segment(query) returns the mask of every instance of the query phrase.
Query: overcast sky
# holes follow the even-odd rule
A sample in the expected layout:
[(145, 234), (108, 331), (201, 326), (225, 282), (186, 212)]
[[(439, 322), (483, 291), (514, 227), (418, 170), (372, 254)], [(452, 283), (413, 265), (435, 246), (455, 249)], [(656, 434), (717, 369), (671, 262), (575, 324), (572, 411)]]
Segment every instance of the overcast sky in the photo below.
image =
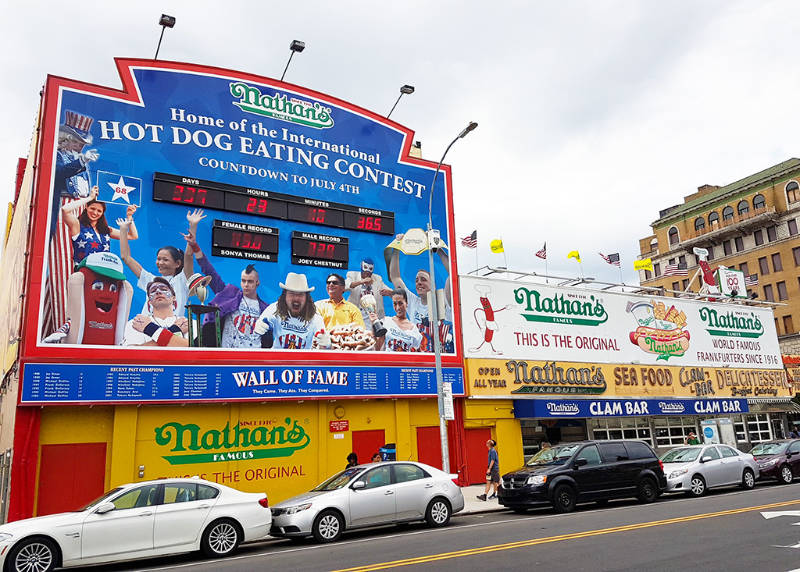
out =
[[(626, 282), (636, 281), (631, 264), (659, 209), (676, 204), (702, 184), (726, 184), (799, 154), (795, 138), (800, 131), (799, 97), (800, 3), (793, 1), (648, 1), (480, 2), (476, 1), (332, 2), (177, 2), (54, 2), (5, 0), (2, 29), (0, 119), (4, 132), (0, 142), (0, 198), (4, 206), (11, 199), (17, 158), (26, 155), (38, 104), (38, 94), (48, 73), (119, 88), (113, 57), (153, 57), (159, 34), (158, 19), (162, 11), (177, 18), (176, 28), (166, 31), (159, 58), (219, 66), (280, 78), (292, 38), (306, 41), (307, 49), (295, 57), (285, 79), (383, 114), (391, 108), (402, 84), (414, 84), (417, 92), (402, 99), (392, 118), (416, 131), (426, 158), (437, 161), (447, 144), (471, 120), (480, 127), (453, 147), (446, 161), (453, 166), (457, 237), (479, 230), (478, 264), (503, 265), (503, 256), (489, 253), (488, 240), (502, 236), (510, 269), (544, 271), (544, 264), (533, 255), (547, 241), (550, 273), (577, 275), (576, 265), (565, 258), (568, 251), (578, 248), (584, 260), (584, 273), (602, 280), (618, 280), (619, 272), (602, 261), (596, 251), (621, 252)], [(475, 252), (458, 246), (460, 273), (475, 269)]]

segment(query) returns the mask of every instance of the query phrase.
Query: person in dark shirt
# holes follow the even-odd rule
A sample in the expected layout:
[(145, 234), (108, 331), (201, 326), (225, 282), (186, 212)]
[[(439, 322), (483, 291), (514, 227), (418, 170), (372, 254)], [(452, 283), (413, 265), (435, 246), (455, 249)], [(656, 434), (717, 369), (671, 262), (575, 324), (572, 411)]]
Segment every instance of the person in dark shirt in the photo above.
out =
[(499, 458), (496, 449), (497, 442), (491, 439), (486, 442), (488, 451), (488, 455), (486, 477), (486, 486), (484, 494), (476, 496), (479, 500), (486, 501), (491, 488), (493, 493), (487, 499), (495, 499), (497, 496), (497, 490), (500, 481), (499, 464)]

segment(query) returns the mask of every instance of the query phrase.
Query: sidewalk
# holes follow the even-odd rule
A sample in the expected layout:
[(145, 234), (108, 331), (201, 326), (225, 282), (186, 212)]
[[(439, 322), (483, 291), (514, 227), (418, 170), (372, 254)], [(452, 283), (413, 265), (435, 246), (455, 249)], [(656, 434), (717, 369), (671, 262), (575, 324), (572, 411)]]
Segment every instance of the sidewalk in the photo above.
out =
[(506, 508), (498, 504), (497, 499), (483, 501), (477, 500), (477, 495), (483, 494), (486, 485), (472, 485), (470, 486), (461, 487), (465, 502), (464, 510), (457, 514), (466, 514), (507, 510)]

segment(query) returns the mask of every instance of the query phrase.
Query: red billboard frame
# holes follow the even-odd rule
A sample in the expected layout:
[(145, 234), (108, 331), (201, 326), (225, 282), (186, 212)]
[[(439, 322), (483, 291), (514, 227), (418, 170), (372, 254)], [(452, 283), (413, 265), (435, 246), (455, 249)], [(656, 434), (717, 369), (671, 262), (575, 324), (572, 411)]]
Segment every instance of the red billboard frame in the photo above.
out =
[[(293, 91), (343, 108), (395, 129), (405, 135), (398, 162), (430, 169), (432, 180), (437, 162), (413, 157), (409, 155), (415, 132), (373, 112), (332, 96), (289, 83), (244, 72), (188, 63), (125, 58), (114, 58), (123, 87), (116, 89), (56, 76), (48, 76), (44, 91), (43, 112), (40, 143), (37, 160), (38, 167), (32, 204), (32, 222), (29, 267), (23, 313), (23, 332), (19, 361), (86, 363), (90, 351), (92, 363), (120, 363), (121, 355), (116, 346), (86, 348), (60, 347), (56, 344), (41, 344), (38, 338), (44, 276), (50, 194), (52, 188), (54, 149), (57, 131), (60, 96), (62, 90), (73, 90), (130, 103), (143, 104), (133, 73), (134, 68), (161, 69), (171, 71), (219, 75), (229, 78), (260, 83), (271, 87)], [(407, 367), (434, 367), (434, 354), (415, 353), (413, 362), (409, 361), (408, 354), (398, 356), (387, 353), (322, 353), (313, 351), (273, 351), (265, 349), (252, 352), (194, 348), (186, 350), (179, 349), (141, 348), (137, 350), (126, 349), (122, 361), (127, 364), (156, 363), (174, 365), (189, 364), (196, 365), (200, 357), (210, 364), (261, 364), (266, 361), (283, 365), (337, 364), (345, 361), (351, 365), (373, 365)], [(461, 367), (463, 363), (457, 263), (454, 249), (456, 244), (452, 192), (451, 166), (442, 164), (440, 170), (446, 184), (436, 188), (445, 193), (448, 227), (447, 240), (451, 248), (449, 257), (453, 312), (455, 353), (442, 355), (442, 366)]]

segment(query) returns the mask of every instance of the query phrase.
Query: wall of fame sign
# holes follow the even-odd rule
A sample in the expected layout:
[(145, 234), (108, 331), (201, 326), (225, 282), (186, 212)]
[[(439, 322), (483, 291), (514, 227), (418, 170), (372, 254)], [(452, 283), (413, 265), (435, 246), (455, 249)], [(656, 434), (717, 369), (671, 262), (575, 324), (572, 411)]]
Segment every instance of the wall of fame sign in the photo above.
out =
[[(236, 360), (336, 360), (343, 351), (351, 354), (355, 364), (384, 363), (428, 363), (434, 335), (440, 336), (446, 363), (458, 364), (458, 304), (448, 277), (456, 271), (447, 247), (436, 252), (438, 297), (444, 304), (437, 324), (430, 319), (431, 286), (427, 253), (406, 254), (403, 238), (415, 236), (427, 225), (430, 185), (437, 165), (407, 156), (413, 133), (375, 114), (323, 94), (243, 73), (168, 62), (117, 60), (124, 88), (116, 90), (50, 77), (46, 87), (35, 234), (34, 275), (29, 288), (37, 307), (30, 355), (140, 361), (159, 349), (158, 360), (196, 359), (198, 350), (219, 361), (222, 352), (235, 352)], [(448, 247), (454, 240), (449, 167), (445, 167), (433, 197), (432, 216)]]

